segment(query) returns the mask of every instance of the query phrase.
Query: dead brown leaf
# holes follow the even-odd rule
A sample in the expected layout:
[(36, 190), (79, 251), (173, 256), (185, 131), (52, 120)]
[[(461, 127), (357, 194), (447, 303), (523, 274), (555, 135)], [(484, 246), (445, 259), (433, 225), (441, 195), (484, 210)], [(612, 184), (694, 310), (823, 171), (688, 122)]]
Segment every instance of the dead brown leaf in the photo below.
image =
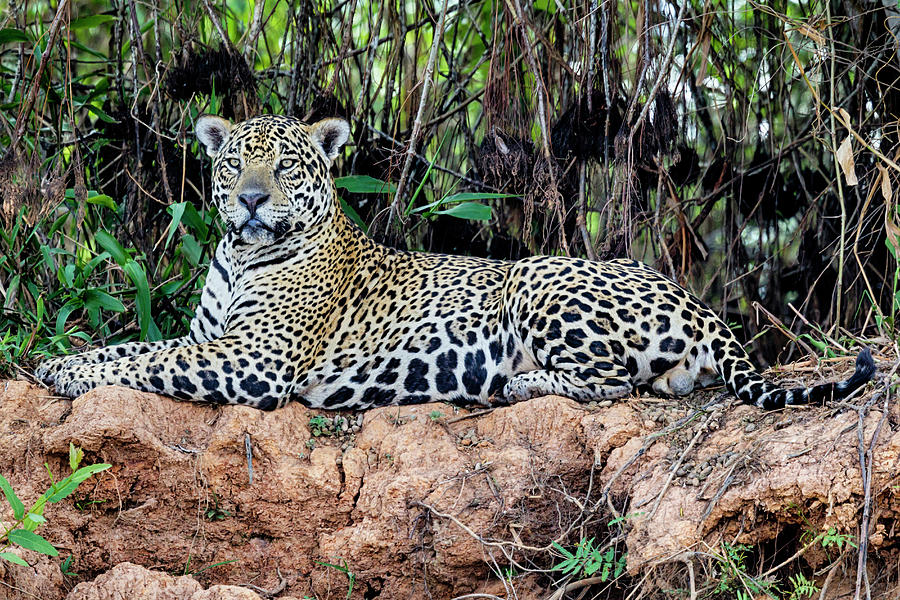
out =
[(858, 180), (855, 171), (855, 167), (853, 155), (851, 137), (847, 136), (841, 144), (836, 153), (836, 157), (845, 177), (846, 184), (849, 186), (854, 186), (858, 184)]

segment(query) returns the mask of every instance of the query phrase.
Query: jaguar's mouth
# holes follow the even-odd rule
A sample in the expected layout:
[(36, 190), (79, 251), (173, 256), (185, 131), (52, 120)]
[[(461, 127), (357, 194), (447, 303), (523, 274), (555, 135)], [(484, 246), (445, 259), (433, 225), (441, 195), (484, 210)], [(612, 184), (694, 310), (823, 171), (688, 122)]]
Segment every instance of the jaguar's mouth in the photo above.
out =
[(242, 224), (235, 228), (237, 232), (245, 242), (251, 243), (262, 242), (273, 242), (285, 236), (290, 229), (290, 223), (279, 221), (271, 225), (254, 216), (249, 218)]
[(238, 229), (239, 233), (250, 232), (266, 231), (273, 234), (277, 234), (275, 229), (259, 219), (255, 217), (250, 217)]

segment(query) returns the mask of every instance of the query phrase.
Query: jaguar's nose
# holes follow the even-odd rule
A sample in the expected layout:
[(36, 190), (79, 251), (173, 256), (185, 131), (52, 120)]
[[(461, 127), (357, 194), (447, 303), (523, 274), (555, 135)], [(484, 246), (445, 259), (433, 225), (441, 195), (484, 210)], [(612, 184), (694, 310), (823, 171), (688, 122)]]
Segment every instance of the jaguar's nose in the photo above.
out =
[(240, 194), (238, 197), (238, 201), (246, 207), (251, 217), (255, 216), (257, 207), (265, 203), (271, 197), (267, 194), (258, 192), (246, 192)]

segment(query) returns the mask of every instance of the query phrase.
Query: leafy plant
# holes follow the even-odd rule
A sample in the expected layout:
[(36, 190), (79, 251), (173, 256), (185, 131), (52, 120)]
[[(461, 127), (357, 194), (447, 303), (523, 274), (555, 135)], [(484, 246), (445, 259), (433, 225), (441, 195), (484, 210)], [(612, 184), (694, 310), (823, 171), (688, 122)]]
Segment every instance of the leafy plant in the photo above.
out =
[(555, 571), (561, 571), (565, 575), (580, 577), (591, 577), (599, 572), (601, 581), (606, 582), (612, 574), (613, 580), (619, 577), (625, 569), (626, 561), (626, 554), (616, 557), (616, 550), (612, 546), (602, 553), (599, 548), (594, 548), (594, 538), (586, 539), (582, 538), (576, 546), (574, 552), (567, 550), (555, 541), (552, 546), (563, 555), (564, 560), (551, 569)]
[(752, 600), (758, 596), (763, 594), (771, 596), (777, 589), (773, 583), (755, 578), (747, 573), (746, 560), (751, 547), (744, 544), (730, 544), (726, 542), (722, 544), (723, 554), (716, 557), (720, 569), (715, 589), (716, 594), (728, 593), (738, 600)]
[[(13, 511), (14, 521), (0, 536), (0, 558), (12, 563), (28, 567), (27, 562), (16, 554), (7, 550), (13, 545), (51, 556), (57, 556), (58, 552), (52, 544), (34, 531), (46, 522), (44, 511), (47, 503), (56, 503), (72, 494), (79, 485), (93, 474), (110, 468), (111, 464), (99, 463), (79, 468), (84, 452), (70, 443), (69, 448), (69, 466), (73, 473), (59, 481), (54, 481), (49, 465), (44, 463), (51, 480), (51, 486), (27, 511), (7, 480), (0, 475), (0, 487)], [(62, 566), (64, 574), (71, 561), (70, 557)]]
[(78, 573), (71, 571), (70, 569), (73, 558), (70, 554), (61, 564), (60, 569), (62, 573), (65, 577), (77, 577)]
[(825, 533), (821, 541), (823, 548), (828, 548), (835, 545), (839, 551), (843, 550), (844, 545), (848, 545), (853, 548), (857, 548), (857, 544), (853, 541), (854, 539), (852, 535), (848, 534), (843, 534), (837, 533), (836, 527), (830, 527)]
[(801, 573), (788, 577), (792, 587), (789, 597), (789, 600), (801, 600), (805, 598), (811, 598), (819, 592), (819, 588), (813, 582), (809, 580)]
[(206, 518), (211, 521), (221, 521), (231, 516), (230, 512), (220, 506), (218, 497), (216, 494), (212, 494), (213, 501), (213, 505), (208, 507), (205, 512)]
[(336, 570), (346, 575), (348, 582), (347, 600), (350, 600), (355, 584), (355, 574), (349, 570), (349, 564), (344, 560), (340, 558), (341, 564), (337, 565), (326, 562), (319, 561), (315, 561), (316, 563)]
[(316, 415), (309, 418), (309, 425), (311, 433), (314, 437), (319, 437), (325, 435), (332, 435), (334, 432), (332, 420), (322, 415)]

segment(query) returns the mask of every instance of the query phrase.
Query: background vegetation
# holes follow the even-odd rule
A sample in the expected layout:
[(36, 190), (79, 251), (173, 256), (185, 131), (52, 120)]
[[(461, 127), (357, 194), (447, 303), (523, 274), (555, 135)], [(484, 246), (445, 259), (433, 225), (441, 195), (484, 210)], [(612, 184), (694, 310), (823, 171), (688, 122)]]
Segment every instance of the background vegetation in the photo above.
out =
[[(175, 335), (188, 325), (220, 227), (210, 204), (208, 166), (191, 134), (196, 117), (206, 111), (239, 120), (262, 112), (294, 115), (309, 121), (338, 114), (352, 123), (352, 146), (338, 167), (346, 209), (371, 235), (389, 244), (415, 249), (515, 259), (536, 252), (607, 258), (634, 255), (685, 284), (719, 310), (764, 362), (795, 357), (793, 340), (817, 354), (843, 350), (849, 332), (891, 336), (898, 307), (894, 186), (899, 149), (898, 8), (873, 2), (733, 1), (464, 0), (448, 3), (278, 0), (81, 1), (11, 0), (0, 23), (0, 343), (5, 369), (75, 345)], [(392, 183), (383, 188), (366, 177)]]

